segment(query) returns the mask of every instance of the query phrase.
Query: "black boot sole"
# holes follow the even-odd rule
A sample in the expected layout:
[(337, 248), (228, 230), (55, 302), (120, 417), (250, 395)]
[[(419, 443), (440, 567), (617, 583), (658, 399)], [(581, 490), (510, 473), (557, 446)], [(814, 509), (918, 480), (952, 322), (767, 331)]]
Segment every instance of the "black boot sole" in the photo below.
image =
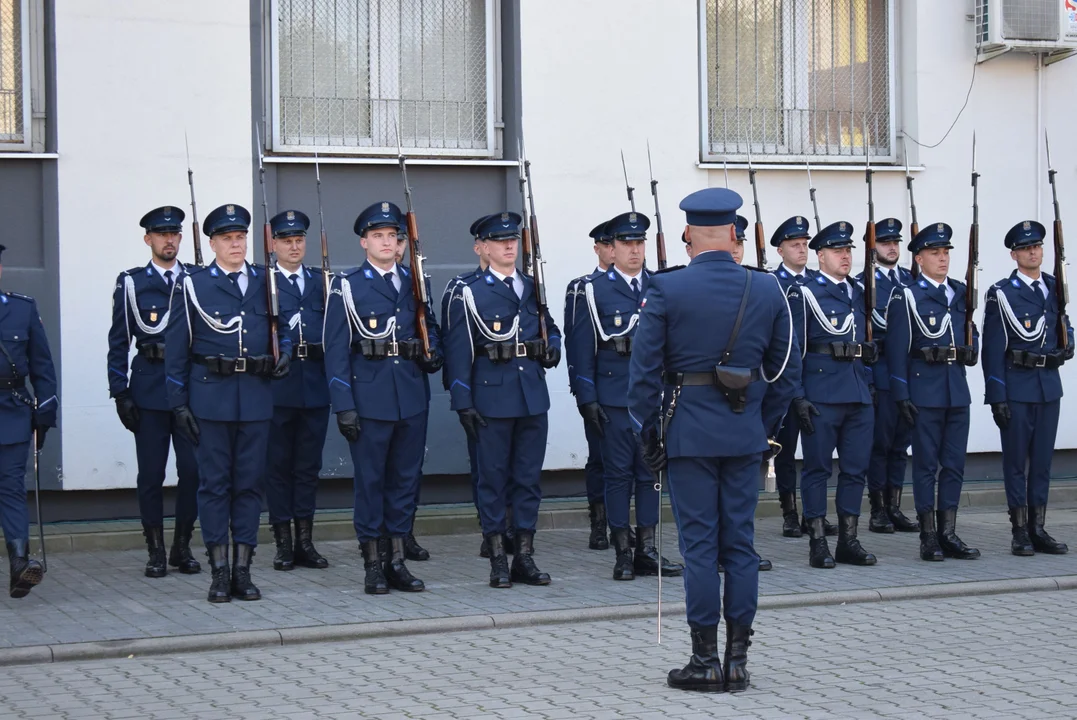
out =
[(226, 596), (213, 596), (207, 597), (208, 602), (215, 604), (231, 603), (232, 597), (229, 595)]
[(491, 579), (489, 582), (489, 587), (497, 589), (507, 589), (512, 588), (513, 584), (511, 580), (496, 579)]
[(1035, 556), (1036, 553), (1034, 548), (1030, 547), (1025, 547), (1015, 548), (1011, 546), (1011, 554), (1017, 556), (1026, 557), (1030, 557)]
[(510, 573), (510, 579), (512, 583), (522, 584), (532, 586), (546, 586), (552, 583), (552, 579), (548, 578), (531, 578), (518, 574)]
[(896, 529), (894, 525), (883, 525), (885, 526), (874, 525), (869, 522), (868, 528), (870, 532), (882, 534), (891, 534), (895, 533)]
[(386, 595), (390, 592), (388, 587), (378, 587), (374, 588), (368, 587), (364, 587), (365, 594), (372, 595)]
[(148, 578), (152, 578), (156, 579), (166, 577), (167, 575), (167, 569), (165, 568), (155, 569), (157, 568), (145, 568), (144, 572), (144, 576)]
[(973, 560), (981, 558), (981, 554), (978, 550), (973, 553), (947, 551), (947, 550), (943, 548), (943, 554), (946, 558), (962, 560)]
[(842, 557), (835, 553), (834, 559), (836, 564), (837, 563), (848, 565), (866, 567), (877, 565), (877, 558), (873, 556), (866, 557)]
[(175, 564), (170, 562), (168, 566), (175, 568), (181, 574), (189, 575), (200, 574), (201, 572), (201, 566), (197, 564), (193, 566), (184, 566), (177, 563)]
[(1035, 553), (1053, 555), (1063, 555), (1068, 553), (1068, 546), (1061, 548), (1053, 548), (1049, 546), (1042, 545), (1036, 546), (1038, 545), (1034, 542), (1032, 546)]
[(592, 550), (608, 550), (610, 547), (608, 540), (607, 540), (601, 542), (589, 541), (588, 549)]
[(28, 595), (33, 587), (41, 583), (45, 574), (42, 568), (26, 568), (19, 576), (14, 585), (9, 592), (10, 597), (14, 599), (19, 599)]
[(230, 596), (236, 599), (243, 601), (258, 601), (262, 599), (262, 597), (260, 593), (253, 595), (235, 593)]
[(821, 560), (810, 560), (809, 563), (812, 568), (819, 569), (834, 569), (836, 566), (833, 558), (825, 558)]
[(308, 569), (325, 569), (329, 566), (327, 561), (323, 559), (321, 560), (307, 560), (305, 559), (301, 560), (297, 558), (292, 565), (295, 567), (300, 567)]
[(294, 563), (287, 563), (274, 560), (273, 565), (273, 569), (277, 571), (292, 571), (295, 567)]
[(945, 560), (945, 556), (941, 554), (937, 555), (926, 555), (921, 552), (920, 557), (921, 561), (932, 562), (941, 562)]
[(771, 571), (773, 569), (773, 565), (771, 561), (767, 559), (761, 559), (758, 564), (758, 571), (761, 572)]
[(750, 680), (744, 680), (746, 681), (733, 683), (727, 682), (726, 685), (726, 691), (730, 693), (736, 693), (746, 691), (750, 686)]
[(421, 592), (425, 590), (425, 584), (416, 585), (406, 585), (390, 582), (389, 586), (391, 590), (394, 590), (404, 592)]
[(804, 537), (804, 532), (798, 527), (794, 529), (792, 528), (787, 528), (783, 527), (782, 536), (788, 538), (800, 538)]
[(675, 684), (667, 678), (667, 684), (670, 688), (675, 689), (693, 692), (710, 693), (721, 693), (726, 691), (725, 683)]
[(411, 561), (424, 562), (429, 560), (430, 556), (429, 552), (424, 551), (424, 553), (412, 552), (408, 552), (404, 555), (407, 561)]

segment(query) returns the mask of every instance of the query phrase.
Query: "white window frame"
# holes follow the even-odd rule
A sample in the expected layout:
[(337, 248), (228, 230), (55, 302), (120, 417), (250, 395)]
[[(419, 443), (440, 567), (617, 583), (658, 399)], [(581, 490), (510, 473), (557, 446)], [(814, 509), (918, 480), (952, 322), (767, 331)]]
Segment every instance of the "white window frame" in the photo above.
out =
[[(440, 148), (404, 146), (402, 150), (407, 156), (460, 158), (499, 159), (501, 155), (503, 124), (501, 117), (502, 106), (501, 87), (501, 13), (499, 0), (485, 0), (486, 40), (486, 148)], [(322, 154), (396, 157), (401, 150), (395, 146), (375, 147), (373, 143), (354, 146), (293, 145), (283, 142), (278, 114), (280, 105), (279, 20), (278, 0), (269, 0), (265, 35), (268, 51), (263, 63), (264, 72), (269, 81), (264, 84), (267, 89), (265, 101), (265, 121), (268, 126), (265, 133), (266, 150), (285, 154), (318, 152)], [(383, 59), (372, 55), (370, 65), (372, 96), (380, 73), (378, 68)], [(370, 114), (372, 127), (390, 111), (375, 106)], [(370, 24), (370, 33), (372, 37), (381, 31), (376, 21)]]
[[(700, 104), (699, 108), (700, 154), (701, 162), (746, 162), (776, 164), (803, 165), (807, 160), (814, 164), (863, 164), (864, 154), (827, 154), (825, 146), (817, 153), (792, 152), (787, 143), (777, 147), (778, 152), (767, 151), (775, 146), (756, 142), (751, 143), (751, 158), (747, 152), (722, 154), (713, 151), (709, 123), (710, 100), (708, 50), (707, 0), (698, 0), (698, 55)], [(895, 28), (896, 0), (887, 0), (887, 46), (888, 80), (887, 97), (889, 121), (888, 152), (883, 153), (878, 144), (872, 143), (870, 150), (872, 163), (891, 164), (898, 162), (897, 144), (896, 77), (897, 68), (895, 53), (896, 33)], [(796, 57), (787, 53), (783, 59), (784, 73), (783, 98), (789, 97), (789, 64), (793, 65), (796, 72)], [(788, 139), (794, 137), (793, 127), (801, 122), (791, 116), (785, 120), (783, 136)], [(793, 102), (791, 109), (787, 104), (781, 110), (797, 109), (799, 102)], [(803, 17), (795, 17), (798, 27), (805, 25)], [(788, 40), (788, 31), (784, 31), (782, 37), (783, 46)], [(797, 83), (805, 87), (804, 96), (808, 94), (807, 83)]]
[[(0, 141), (0, 152), (20, 152), (34, 150), (33, 108), (35, 95), (33, 81), (33, 69), (37, 64), (36, 59), (31, 53), (35, 44), (31, 42), (31, 37), (35, 32), (35, 18), (31, 16), (31, 0), (16, 0), (19, 4), (21, 26), (20, 30), (21, 44), (21, 70), (20, 87), (22, 94), (22, 121), (23, 137), (22, 142)], [(37, 2), (33, 2), (35, 14), (37, 10)]]

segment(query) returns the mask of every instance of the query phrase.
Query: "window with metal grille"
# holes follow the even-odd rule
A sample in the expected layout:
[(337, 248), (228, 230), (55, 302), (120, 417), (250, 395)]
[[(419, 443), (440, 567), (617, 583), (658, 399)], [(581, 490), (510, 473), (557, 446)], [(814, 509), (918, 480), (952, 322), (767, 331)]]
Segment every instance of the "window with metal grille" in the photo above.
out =
[(777, 162), (848, 162), (855, 157), (863, 158), (866, 144), (873, 160), (894, 160), (893, 137), (892, 7), (888, 0), (701, 0), (703, 71), (705, 79), (701, 139), (704, 159), (745, 161), (749, 158)]
[(29, 133), (31, 118), (29, 97), (27, 92), (29, 55), (28, 0), (0, 0), (0, 151), (23, 149), (29, 148)]
[(396, 154), (398, 146), (432, 156), (492, 157), (497, 149), (498, 10), (496, 0), (273, 0), (270, 11), (271, 95), (273, 149), (280, 151), (328, 150), (337, 153)]

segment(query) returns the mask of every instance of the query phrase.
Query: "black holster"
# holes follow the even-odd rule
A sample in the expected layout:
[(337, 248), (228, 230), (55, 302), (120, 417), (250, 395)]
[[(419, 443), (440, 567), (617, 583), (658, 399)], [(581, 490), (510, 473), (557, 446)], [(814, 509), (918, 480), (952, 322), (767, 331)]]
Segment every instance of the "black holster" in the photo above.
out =
[(376, 340), (365, 338), (361, 338), (353, 342), (351, 348), (353, 353), (360, 354), (366, 359), (375, 361), (384, 359), (388, 357), (396, 357), (399, 353), (399, 347), (397, 343), (388, 339), (380, 339)]
[(628, 336), (621, 336), (598, 342), (598, 349), (612, 350), (621, 356), (630, 356), (632, 349), (632, 337)]
[(723, 366), (719, 365), (714, 368), (714, 379), (715, 385), (726, 399), (734, 413), (743, 413), (746, 407), (747, 395), (747, 389), (754, 380), (758, 378), (758, 372), (748, 368)]

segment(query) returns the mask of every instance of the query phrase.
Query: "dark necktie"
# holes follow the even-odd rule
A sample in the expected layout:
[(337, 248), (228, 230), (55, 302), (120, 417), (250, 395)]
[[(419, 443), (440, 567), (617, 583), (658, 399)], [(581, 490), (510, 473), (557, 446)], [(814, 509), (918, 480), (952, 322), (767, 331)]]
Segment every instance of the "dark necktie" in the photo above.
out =
[(290, 282), (296, 291), (297, 294), (302, 294), (298, 282), (298, 274), (291, 274), (288, 278)]
[(631, 288), (633, 292), (637, 299), (638, 299), (640, 292), (639, 281), (637, 278), (633, 278), (631, 284)]
[(386, 272), (383, 276), (391, 292), (395, 295), (397, 291), (393, 281), (395, 275), (391, 272)]
[(503, 282), (504, 282), (510, 291), (515, 295), (516, 293), (514, 286), (513, 277), (509, 276), (509, 277), (504, 278)]
[(167, 287), (171, 290), (173, 283), (172, 277), (174, 272), (171, 270), (165, 270), (164, 276)]
[(895, 269), (891, 269), (888, 273), (890, 280), (893, 285), (897, 286), (899, 283)]
[(242, 288), (239, 285), (238, 280), (241, 273), (240, 271), (228, 273), (228, 276), (238, 290), (243, 294)]
[(1043, 295), (1041, 287), (1041, 284), (1039, 280), (1034, 280), (1031, 286), (1039, 298), (1042, 299)]

